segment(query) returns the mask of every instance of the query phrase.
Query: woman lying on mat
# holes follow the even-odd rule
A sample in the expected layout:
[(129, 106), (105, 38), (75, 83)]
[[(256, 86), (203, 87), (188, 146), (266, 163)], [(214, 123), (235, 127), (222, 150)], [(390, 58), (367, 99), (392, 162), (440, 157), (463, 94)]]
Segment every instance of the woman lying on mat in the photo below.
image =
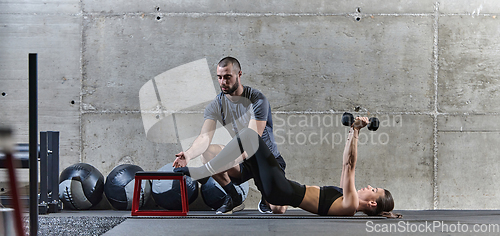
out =
[(340, 187), (330, 186), (319, 187), (302, 185), (285, 177), (273, 155), (259, 135), (251, 129), (244, 129), (232, 140), (228, 144), (218, 155), (201, 167), (187, 167), (175, 168), (174, 171), (182, 172), (196, 179), (202, 179), (230, 168), (243, 161), (239, 166), (243, 169), (252, 173), (255, 184), (268, 202), (275, 205), (291, 205), (319, 215), (351, 216), (360, 211), (370, 216), (382, 215), (389, 217), (401, 217), (391, 212), (394, 207), (394, 201), (390, 192), (381, 188), (373, 188), (369, 186), (356, 191), (355, 184), (355, 169), (357, 158), (357, 147), (359, 131), (369, 123), (368, 117), (357, 117), (350, 129), (344, 152)]

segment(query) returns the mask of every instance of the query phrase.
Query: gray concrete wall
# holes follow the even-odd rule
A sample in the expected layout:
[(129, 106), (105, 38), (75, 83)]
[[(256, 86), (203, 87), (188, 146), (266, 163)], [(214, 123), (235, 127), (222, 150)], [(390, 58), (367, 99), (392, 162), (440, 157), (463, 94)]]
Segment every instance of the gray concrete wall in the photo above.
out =
[[(341, 158), (346, 129), (338, 122), (344, 110), (361, 115), (373, 114), (381, 119), (382, 127), (375, 133), (364, 132), (360, 139), (356, 186), (381, 186), (391, 190), (396, 200), (396, 209), (497, 209), (499, 172), (500, 166), (497, 160), (499, 133), (499, 60), (500, 4), (493, 0), (478, 1), (434, 0), (406, 1), (392, 0), (348, 1), (229, 1), (91, 1), (87, 0), (21, 1), (0, 1), (0, 123), (14, 126), (17, 142), (28, 142), (27, 93), (27, 55), (31, 52), (39, 54), (39, 130), (61, 130), (61, 169), (77, 162), (86, 162), (95, 166), (106, 176), (116, 164), (134, 163), (148, 170), (156, 170), (174, 159), (174, 154), (182, 150), (181, 144), (159, 144), (148, 141), (141, 120), (138, 92), (142, 85), (162, 72), (199, 59), (206, 58), (216, 87), (215, 65), (220, 58), (229, 55), (239, 58), (243, 68), (242, 83), (260, 89), (271, 101), (278, 145), (287, 163), (287, 177), (311, 185), (334, 185), (339, 183)], [(183, 121), (182, 131), (195, 136), (201, 125), (203, 109), (193, 109), (178, 115), (177, 119)], [(253, 186), (246, 208), (255, 208), (259, 195)]]

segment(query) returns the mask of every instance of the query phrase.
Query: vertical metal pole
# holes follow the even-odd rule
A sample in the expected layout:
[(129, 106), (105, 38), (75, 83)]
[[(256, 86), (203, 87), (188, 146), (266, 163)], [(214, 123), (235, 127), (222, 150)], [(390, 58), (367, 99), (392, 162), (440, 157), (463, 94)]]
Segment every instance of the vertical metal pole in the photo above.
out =
[(29, 56), (29, 187), (30, 185), (29, 194), (29, 210), (30, 236), (36, 236), (38, 232), (38, 190), (38, 152), (38, 114), (37, 99), (38, 101), (37, 92), (37, 53), (30, 53)]
[[(49, 158), (49, 191), (52, 193), (50, 198), (51, 202), (56, 203), (56, 205), (59, 201), (58, 195), (59, 195), (59, 159), (59, 132), (57, 131), (50, 131), (49, 133), (49, 145), (51, 152), (52, 150), (51, 158)], [(51, 136), (52, 138), (51, 140), (50, 138)]]
[(40, 132), (40, 199), (38, 203), (47, 204), (48, 202), (48, 137), (47, 132)]
[(51, 196), (48, 196), (48, 202), (51, 202), (52, 200), (52, 195), (51, 197), (52, 189), (53, 169), (53, 164), (54, 166), (53, 159), (53, 148), (54, 150), (53, 141), (53, 131), (47, 131), (48, 147), (48, 161), (47, 159), (48, 164), (47, 171), (48, 169), (47, 176), (47, 181), (48, 179), (47, 188), (47, 193)]

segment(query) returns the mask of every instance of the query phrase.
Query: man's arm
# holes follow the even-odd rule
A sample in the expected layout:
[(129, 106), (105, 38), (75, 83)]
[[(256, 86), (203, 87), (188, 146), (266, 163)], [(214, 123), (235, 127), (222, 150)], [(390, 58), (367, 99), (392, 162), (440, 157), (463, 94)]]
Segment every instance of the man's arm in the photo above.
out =
[(259, 136), (263, 136), (262, 135), (266, 126), (267, 121), (263, 121), (259, 120), (251, 119), (249, 123), (248, 129), (249, 128), (253, 130), (259, 134)]
[(214, 135), (216, 127), (216, 121), (209, 119), (205, 119), (200, 133), (191, 146), (187, 151), (176, 154), (176, 158), (173, 164), (173, 167), (185, 167), (190, 160), (202, 154), (206, 151), (210, 144)]

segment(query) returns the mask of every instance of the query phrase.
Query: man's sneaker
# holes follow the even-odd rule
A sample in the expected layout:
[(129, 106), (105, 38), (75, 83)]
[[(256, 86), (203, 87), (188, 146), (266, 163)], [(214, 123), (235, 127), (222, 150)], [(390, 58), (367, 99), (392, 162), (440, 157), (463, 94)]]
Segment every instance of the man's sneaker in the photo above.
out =
[(259, 212), (263, 214), (271, 214), (273, 213), (271, 209), (267, 203), (266, 205), (266, 202), (261, 198), (260, 202), (259, 200), (258, 208)]
[(216, 214), (231, 214), (234, 212), (240, 211), (244, 209), (244, 205), (242, 202), (239, 204), (234, 204), (232, 198), (228, 195), (226, 195), (224, 202), (222, 206), (216, 210)]

